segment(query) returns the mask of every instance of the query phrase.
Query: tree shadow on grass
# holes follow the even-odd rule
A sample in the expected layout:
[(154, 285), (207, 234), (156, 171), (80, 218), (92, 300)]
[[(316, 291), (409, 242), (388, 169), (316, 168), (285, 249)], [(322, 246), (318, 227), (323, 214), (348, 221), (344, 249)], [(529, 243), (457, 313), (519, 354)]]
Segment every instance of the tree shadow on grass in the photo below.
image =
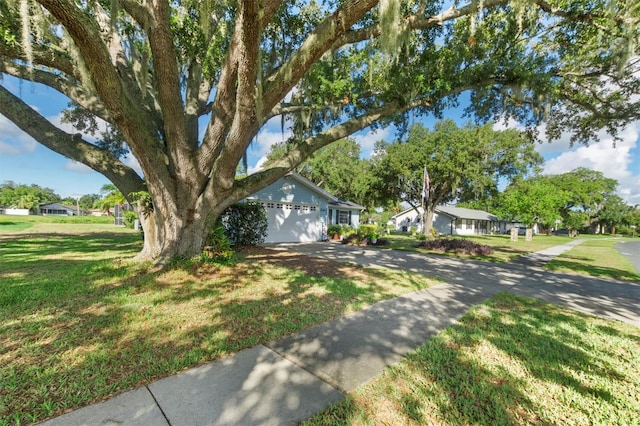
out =
[[(0, 325), (0, 358), (9, 362), (0, 366), (4, 386), (0, 390), (0, 419), (20, 418), (28, 422), (38, 421), (136, 387), (177, 372), (338, 317), (357, 306), (374, 302), (371, 292), (378, 292), (377, 298), (392, 297), (375, 281), (383, 279), (386, 272), (368, 271), (328, 261), (313, 265), (314, 261), (299, 257), (274, 268), (268, 258), (248, 260), (233, 267), (203, 266), (196, 268), (188, 267), (149, 272), (118, 261), (116, 254), (135, 253), (140, 243), (135, 235), (92, 235), (88, 238), (74, 235), (51, 235), (12, 241), (2, 249), (14, 256), (0, 268), (0, 304), (4, 312)], [(409, 281), (408, 290), (419, 284)], [(107, 258), (95, 260), (103, 252)], [(365, 287), (360, 280), (371, 280)], [(326, 271), (333, 271), (333, 276), (326, 276)]]
[[(640, 281), (640, 275), (636, 273), (607, 267), (590, 265), (570, 260), (565, 260), (565, 258), (555, 258), (546, 264), (545, 268), (552, 270), (568, 270), (580, 274), (598, 277), (615, 279), (629, 281)], [(582, 260), (582, 258), (574, 258), (574, 260)]]
[[(594, 319), (533, 300), (503, 293), (495, 296), (488, 302), (489, 308), (478, 306), (444, 332), (428, 341), (414, 353), (408, 355), (402, 363), (387, 370), (383, 376), (307, 421), (306, 425), (343, 423), (428, 424), (528, 424), (597, 423), (614, 418), (624, 423), (634, 418), (634, 395), (638, 387), (632, 365), (624, 367), (615, 363), (621, 356), (607, 345), (610, 335), (637, 342), (637, 333), (625, 333), (626, 323), (616, 328), (602, 324), (603, 320)], [(593, 330), (607, 333), (597, 338), (590, 337)], [(585, 402), (574, 400), (574, 395)]]

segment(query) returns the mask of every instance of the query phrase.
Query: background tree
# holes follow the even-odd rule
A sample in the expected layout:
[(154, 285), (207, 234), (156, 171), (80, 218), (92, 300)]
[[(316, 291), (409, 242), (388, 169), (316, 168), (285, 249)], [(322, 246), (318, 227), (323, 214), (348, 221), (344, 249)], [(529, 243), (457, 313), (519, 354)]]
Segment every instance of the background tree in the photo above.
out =
[(123, 206), (126, 201), (125, 197), (115, 185), (111, 184), (106, 184), (101, 187), (100, 193), (102, 194), (101, 207), (102, 211), (108, 214), (111, 214), (110, 208), (117, 206), (115, 205)]
[[(295, 168), (296, 171), (325, 190), (340, 198), (366, 206), (370, 205), (369, 188), (369, 183), (371, 175), (369, 162), (360, 158), (361, 154), (360, 146), (352, 139), (347, 138), (333, 143), (317, 151), (306, 160)], [(273, 145), (267, 157), (266, 165), (279, 160), (289, 148), (287, 142)]]
[(601, 233), (607, 233), (616, 234), (616, 228), (623, 225), (629, 225), (629, 213), (632, 208), (619, 196), (614, 194), (606, 197), (603, 202), (597, 218)]
[(60, 202), (60, 196), (55, 193), (51, 188), (43, 188), (37, 185), (33, 185), (17, 184), (11, 181), (7, 181), (0, 185), (0, 206), (9, 207), (25, 208), (35, 211), (39, 208), (39, 204), (56, 202)]
[(631, 232), (633, 236), (639, 235), (640, 231), (640, 205), (636, 205), (631, 207), (627, 215), (626, 219), (626, 223), (630, 226), (632, 230)]
[(499, 205), (493, 212), (502, 218), (525, 224), (529, 228), (537, 223), (547, 229), (555, 226), (556, 220), (560, 219), (562, 209), (567, 203), (570, 196), (568, 192), (558, 189), (547, 176), (536, 176), (525, 180), (519, 180), (508, 186), (501, 195)]
[(379, 145), (378, 150), (373, 157), (374, 169), (377, 184), (374, 188), (381, 200), (400, 200), (415, 208), (422, 204), (423, 178), (423, 170), (426, 165), (430, 181), (430, 186), (424, 207), (424, 235), (430, 235), (435, 207), (441, 204), (498, 193), (498, 183), (501, 178), (509, 180), (528, 173), (543, 161), (541, 156), (536, 152), (532, 143), (527, 143), (522, 133), (514, 130), (493, 131), (491, 123), (480, 127), (467, 126), (461, 129), (450, 119), (436, 123), (432, 132), (420, 125), (411, 126), (406, 142), (397, 141), (385, 146)]
[(101, 207), (100, 202), (102, 198), (100, 194), (85, 194), (80, 197), (79, 202), (80, 207), (85, 210), (88, 210)]
[[(48, 86), (63, 95), (86, 114), (70, 114), (69, 119), (80, 129), (89, 115), (105, 120), (110, 130), (100, 142), (92, 143), (80, 133), (68, 133), (54, 126), (4, 84), (0, 85), (0, 112), (38, 142), (105, 175), (126, 197), (148, 190), (152, 211), (140, 216), (144, 230), (144, 247), (139, 257), (164, 261), (176, 255), (193, 255), (200, 251), (207, 230), (227, 207), (275, 181), (324, 146), (371, 126), (395, 125), (403, 130), (412, 115), (440, 114), (464, 92), (470, 92), (470, 110), (480, 121), (499, 116), (534, 126), (545, 120), (550, 138), (568, 130), (578, 142), (594, 140), (601, 128), (614, 135), (628, 122), (639, 117), (637, 72), (640, 11), (635, 0), (490, 0), (465, 3), (432, 1), (366, 0), (317, 3), (293, 0), (253, 1), (138, 1), (6, 0), (0, 3), (0, 69), (6, 75)], [(238, 180), (235, 171), (255, 135), (273, 118), (292, 125), (291, 149), (270, 167)], [(121, 161), (122, 141), (144, 170), (142, 177)]]
[[(561, 213), (563, 218), (567, 218), (576, 212), (582, 212), (586, 217), (586, 226), (595, 227), (598, 225), (600, 212), (604, 205), (605, 200), (614, 196), (618, 183), (615, 179), (605, 178), (602, 172), (591, 170), (584, 168), (578, 168), (572, 171), (562, 174), (551, 176), (553, 184), (560, 190), (565, 191), (571, 195), (562, 209)], [(575, 229), (581, 229), (581, 226)]]

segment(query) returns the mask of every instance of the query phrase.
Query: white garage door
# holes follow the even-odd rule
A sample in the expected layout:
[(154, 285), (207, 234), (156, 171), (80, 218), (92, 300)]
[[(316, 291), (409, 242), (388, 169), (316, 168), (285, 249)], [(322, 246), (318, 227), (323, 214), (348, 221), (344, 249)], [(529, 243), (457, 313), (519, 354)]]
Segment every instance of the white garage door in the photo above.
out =
[(318, 205), (308, 204), (276, 202), (262, 202), (267, 213), (268, 225), (268, 230), (265, 242), (271, 243), (278, 242), (310, 242), (319, 240), (321, 228)]

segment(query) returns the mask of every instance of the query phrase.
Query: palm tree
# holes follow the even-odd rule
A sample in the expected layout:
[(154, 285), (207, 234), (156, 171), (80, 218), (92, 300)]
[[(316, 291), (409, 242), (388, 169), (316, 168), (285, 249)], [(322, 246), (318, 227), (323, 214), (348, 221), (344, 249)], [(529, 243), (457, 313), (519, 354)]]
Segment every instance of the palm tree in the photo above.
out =
[(102, 212), (103, 211), (110, 215), (110, 207), (117, 205), (123, 207), (126, 200), (123, 194), (118, 190), (116, 186), (112, 184), (104, 184), (100, 190), (100, 194), (104, 194), (101, 203)]

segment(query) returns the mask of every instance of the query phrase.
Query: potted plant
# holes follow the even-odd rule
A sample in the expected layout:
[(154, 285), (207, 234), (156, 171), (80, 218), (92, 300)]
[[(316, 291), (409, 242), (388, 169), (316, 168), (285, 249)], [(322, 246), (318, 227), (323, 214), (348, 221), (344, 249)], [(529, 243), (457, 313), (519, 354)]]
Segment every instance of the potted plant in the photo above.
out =
[(341, 238), (342, 228), (340, 225), (336, 224), (332, 224), (328, 226), (327, 230), (327, 234), (330, 239), (337, 240)]

